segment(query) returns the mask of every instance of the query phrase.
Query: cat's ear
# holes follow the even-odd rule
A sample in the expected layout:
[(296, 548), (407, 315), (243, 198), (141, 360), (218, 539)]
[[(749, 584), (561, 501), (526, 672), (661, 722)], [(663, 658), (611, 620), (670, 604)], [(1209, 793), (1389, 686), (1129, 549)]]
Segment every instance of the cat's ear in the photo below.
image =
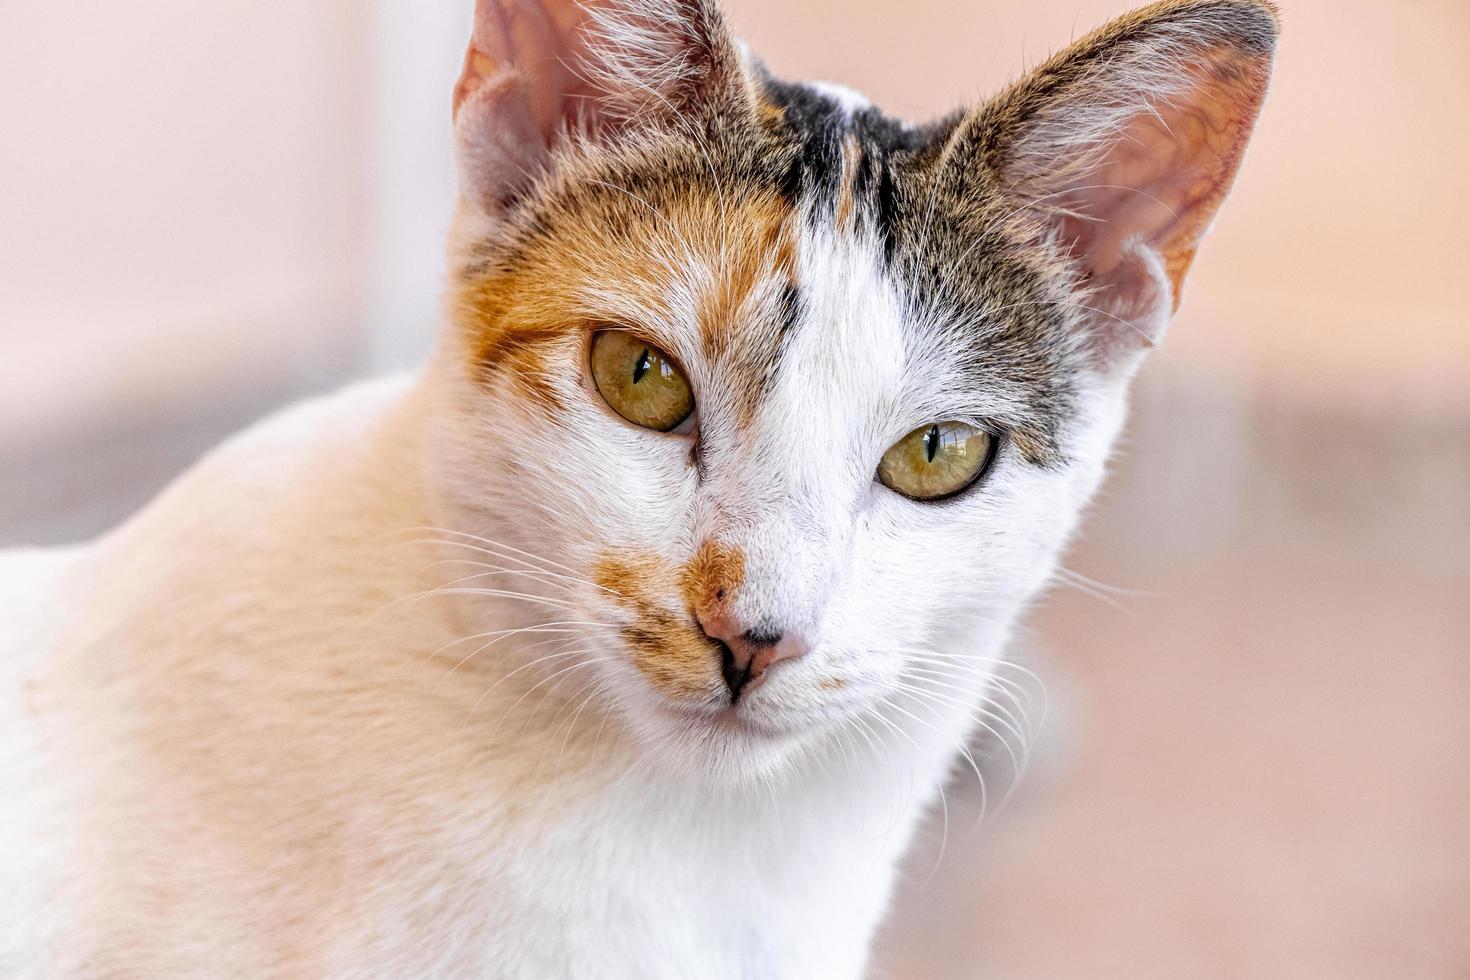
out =
[(1254, 0), (1165, 0), (1114, 22), (1056, 55), (968, 118), (954, 132), (945, 153), (971, 154), (971, 163), (986, 167), (1024, 215), (1039, 220), (1038, 232), (1070, 254), (1087, 284), (1097, 346), (1107, 359), (1157, 343), (1179, 302), (1184, 278), (1199, 244), (1234, 179), (1268, 85), (1279, 27), (1271, 4)]
[(491, 216), (514, 203), (564, 146), (584, 140), (594, 143), (627, 138), (641, 128), (687, 123), (746, 96), (740, 53), (716, 8), (699, 0), (476, 0), (473, 32), (454, 97), (454, 126), (462, 196)]

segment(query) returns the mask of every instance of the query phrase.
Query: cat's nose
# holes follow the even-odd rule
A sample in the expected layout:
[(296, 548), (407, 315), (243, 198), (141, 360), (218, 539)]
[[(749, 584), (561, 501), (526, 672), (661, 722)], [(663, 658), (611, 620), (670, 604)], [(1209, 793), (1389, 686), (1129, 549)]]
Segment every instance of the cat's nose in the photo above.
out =
[(796, 633), (767, 627), (747, 628), (728, 615), (718, 614), (699, 616), (700, 624), (708, 636), (720, 642), (722, 674), (733, 704), (745, 693), (757, 686), (772, 666), (778, 662), (803, 656), (809, 649), (806, 640)]

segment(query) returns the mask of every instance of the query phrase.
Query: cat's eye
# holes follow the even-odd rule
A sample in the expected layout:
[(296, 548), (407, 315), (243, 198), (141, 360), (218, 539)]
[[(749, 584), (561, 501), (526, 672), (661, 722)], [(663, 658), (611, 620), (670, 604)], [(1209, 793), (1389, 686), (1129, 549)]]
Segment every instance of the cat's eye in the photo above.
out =
[(913, 430), (885, 453), (878, 466), (877, 478), (886, 486), (900, 494), (921, 501), (937, 500), (955, 495), (973, 484), (987, 469), (994, 454), (996, 439), (988, 432), (963, 422), (952, 421), (927, 425)]
[(666, 353), (625, 331), (608, 330), (599, 333), (592, 339), (590, 360), (593, 380), (599, 392), (614, 411), (636, 425), (664, 432), (675, 430), (691, 416), (695, 407), (693, 393), (688, 381)]

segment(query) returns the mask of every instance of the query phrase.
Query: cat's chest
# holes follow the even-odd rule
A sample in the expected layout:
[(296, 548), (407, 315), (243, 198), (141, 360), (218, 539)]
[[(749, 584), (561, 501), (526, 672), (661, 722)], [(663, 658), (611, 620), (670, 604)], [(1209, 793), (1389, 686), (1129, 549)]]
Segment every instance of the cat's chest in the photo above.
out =
[[(583, 860), (572, 854), (538, 868), (540, 898), (520, 903), (520, 927), (538, 939), (524, 966), (535, 967), (542, 951), (551, 954), (540, 967), (549, 971), (567, 959), (594, 967), (598, 976), (748, 978), (857, 977), (865, 961), (868, 938), (888, 890), (886, 879), (861, 882), (827, 868), (803, 868), (800, 875), (762, 875), (733, 861), (685, 861), (666, 852), (645, 864), (590, 872), (584, 851)], [(532, 968), (521, 975), (551, 975)]]
[(850, 823), (795, 817), (788, 802), (781, 815), (755, 806), (737, 813), (710, 812), (699, 820), (678, 804), (661, 814), (655, 801), (607, 801), (602, 805), (535, 828), (507, 828), (479, 882), (453, 890), (481, 896), (460, 926), (475, 954), (464, 966), (480, 975), (711, 978), (858, 977), (866, 961), (868, 944), (889, 890), (901, 833), (888, 840), (860, 835)]

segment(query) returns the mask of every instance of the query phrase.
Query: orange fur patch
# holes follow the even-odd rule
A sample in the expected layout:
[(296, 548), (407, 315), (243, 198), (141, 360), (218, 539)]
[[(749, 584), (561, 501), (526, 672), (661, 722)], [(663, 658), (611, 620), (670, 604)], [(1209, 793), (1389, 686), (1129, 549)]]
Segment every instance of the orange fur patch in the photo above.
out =
[(740, 549), (710, 538), (701, 547), (683, 571), (681, 584), (683, 596), (689, 609), (697, 616), (723, 608), (733, 600), (743, 581), (746, 558)]
[(663, 559), (655, 555), (642, 554), (629, 557), (603, 557), (595, 567), (594, 582), (619, 596), (619, 602), (635, 616), (634, 621), (622, 627), (621, 633), (632, 655), (634, 664), (653, 686), (669, 696), (679, 698), (705, 698), (716, 692), (720, 679), (719, 656), (714, 646), (690, 619), (670, 612), (658, 601), (658, 597), (676, 594), (681, 578)]
[(469, 368), (475, 379), (484, 381), (494, 374), (518, 386), (537, 405), (553, 412), (564, 408), (550, 365), (554, 353), (571, 354), (577, 336), (576, 323), (560, 317), (556, 306), (527, 288), (523, 277), (506, 274), (477, 280), (461, 287), (457, 297), (466, 331), (471, 335)]
[[(620, 557), (606, 556), (596, 563), (593, 581), (618, 596), (618, 601), (636, 617), (620, 630), (636, 666), (655, 687), (672, 697), (703, 698), (715, 692), (720, 681), (718, 648), (703, 634), (695, 619), (701, 612), (721, 608), (733, 598), (743, 581), (745, 558), (741, 550), (712, 539), (706, 542), (682, 570), (677, 570), (658, 555), (643, 553)], [(670, 612), (660, 598), (682, 595), (689, 615)]]
[[(711, 272), (708, 283), (696, 300), (694, 329), (707, 357), (725, 358), (739, 376), (730, 384), (740, 418), (750, 419), (758, 406), (761, 379), (771, 350), (746, 328), (767, 332), (773, 312), (752, 301), (773, 291), (761, 288), (769, 279), (786, 282), (796, 273), (795, 235), (790, 207), (775, 191), (752, 190), (742, 193), (698, 193), (685, 186), (641, 188), (637, 194), (620, 187), (593, 185), (551, 212), (550, 232), (526, 242), (510, 260), (464, 274), (457, 285), (455, 308), (472, 376), (482, 384), (494, 379), (517, 384), (535, 407), (558, 412), (577, 386), (583, 340), (587, 332), (614, 324), (647, 333), (649, 340), (677, 354), (676, 338), (660, 336), (659, 326), (687, 313), (670, 308), (669, 282), (687, 281), (687, 269), (703, 266)], [(587, 295), (589, 283), (618, 293), (630, 308), (648, 311), (645, 323), (628, 323), (625, 312), (597, 309)]]

